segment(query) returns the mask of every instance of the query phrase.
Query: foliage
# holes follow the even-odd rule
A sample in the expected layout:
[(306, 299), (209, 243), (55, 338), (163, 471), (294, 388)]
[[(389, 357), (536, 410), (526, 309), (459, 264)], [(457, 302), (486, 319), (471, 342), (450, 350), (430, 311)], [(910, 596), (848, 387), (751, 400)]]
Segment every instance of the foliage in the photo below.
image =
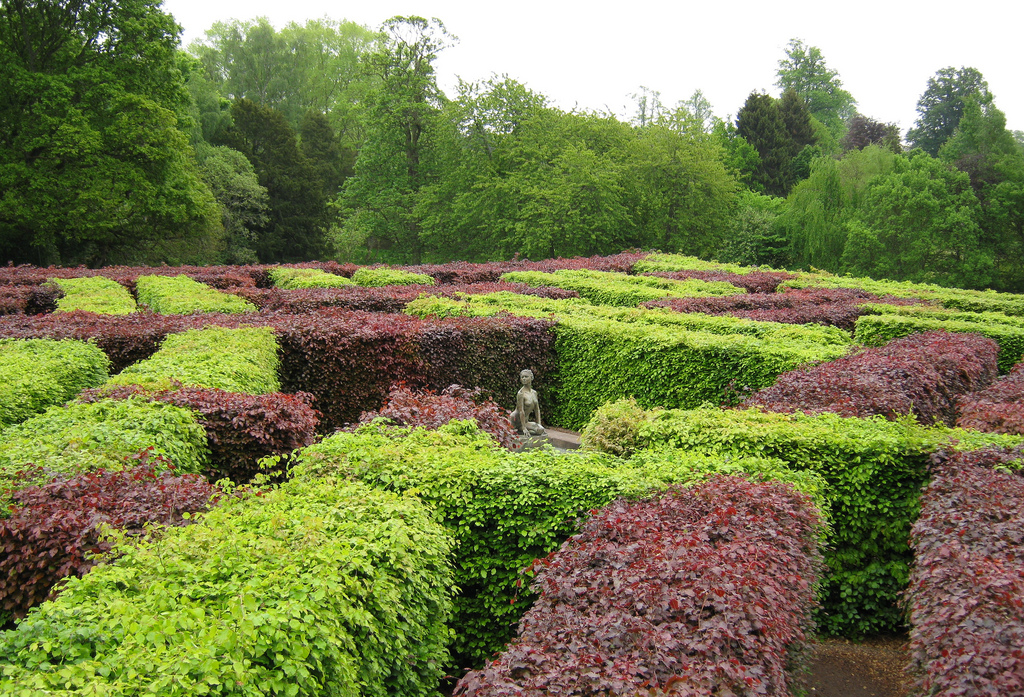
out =
[(344, 276), (328, 273), (319, 269), (305, 268), (287, 268), (279, 267), (271, 270), (270, 276), (275, 288), (288, 289), (313, 288), (330, 288), (351, 286), (355, 283)]
[(107, 527), (137, 536), (149, 533), (152, 525), (185, 525), (187, 514), (206, 509), (214, 490), (202, 476), (194, 474), (175, 475), (167, 470), (166, 462), (161, 473), (149, 461), (149, 451), (144, 451), (132, 457), (135, 466), (120, 472), (99, 471), (75, 476), (60, 476), (44, 486), (27, 487), (15, 492), (9, 517), (0, 517), (0, 547), (5, 553), (0, 560), (0, 612), (21, 619), (30, 608), (60, 591), (55, 585), (64, 577), (84, 575), (97, 563), (97, 555), (110, 551)]
[(225, 256), (227, 262), (236, 264), (255, 263), (258, 259), (255, 249), (260, 232), (269, 222), (268, 212), (270, 201), (267, 189), (259, 183), (256, 171), (244, 154), (225, 146), (213, 146), (202, 142), (197, 147), (201, 175), (211, 191), (220, 208), (221, 220), (225, 234)]
[(534, 588), (541, 596), (520, 622), (518, 637), (487, 667), (464, 676), (454, 692), (459, 695), (619, 694), (662, 690), (671, 694), (710, 694), (716, 690), (738, 695), (788, 693), (810, 628), (816, 578), (820, 565), (815, 543), (816, 513), (809, 499), (784, 486), (720, 477), (689, 490), (674, 489), (649, 501), (617, 501), (592, 514), (581, 530), (556, 552), (534, 562)]
[(993, 433), (1005, 433), (1019, 435), (1024, 435), (1024, 364), (1018, 362), (1008, 374), (986, 389), (969, 394), (960, 400), (960, 413), (956, 426)]
[(820, 122), (836, 137), (840, 137), (846, 121), (855, 115), (856, 101), (849, 92), (843, 89), (837, 71), (828, 68), (818, 47), (805, 45), (800, 39), (794, 38), (786, 46), (786, 58), (779, 61), (776, 85), (783, 91), (792, 90), (804, 101), (811, 115)]
[(377, 287), (393, 285), (434, 285), (434, 279), (426, 274), (420, 274), (396, 269), (380, 267), (361, 267), (354, 272), (351, 279), (355, 284), (366, 287)]
[(243, 299), (235, 295), (221, 292), (195, 281), (184, 275), (172, 277), (148, 275), (138, 277), (137, 284), (138, 301), (154, 312), (166, 314), (188, 314), (200, 312), (213, 312), (236, 313), (255, 311), (255, 307)]
[(983, 77), (979, 71), (970, 67), (955, 68), (951, 66), (938, 70), (934, 76), (929, 78), (926, 89), (919, 99), (917, 105), (918, 118), (914, 127), (908, 131), (907, 138), (913, 147), (920, 148), (932, 156), (938, 155), (940, 148), (954, 133), (963, 115), (965, 100), (972, 99), (981, 104), (990, 104), (993, 98)]
[(454, 383), (438, 394), (428, 391), (414, 391), (400, 385), (393, 386), (385, 403), (378, 411), (364, 412), (358, 421), (363, 425), (380, 418), (401, 427), (417, 427), (435, 429), (453, 420), (472, 420), (482, 432), (487, 433), (503, 446), (512, 449), (517, 445), (516, 433), (512, 426), (507, 412), (503, 410), (492, 400), (484, 398), (480, 388), (468, 389)]
[(93, 344), (71, 340), (59, 341), (44, 339), (0, 339), (0, 428), (21, 422), (33, 415), (71, 399), (83, 389), (99, 385), (107, 379), (109, 362), (103, 352)]
[[(785, 272), (763, 271), (757, 270), (742, 274), (724, 271), (708, 271), (690, 270), (688, 271), (662, 271), (646, 273), (644, 275), (680, 280), (695, 279), (711, 282), (724, 282), (735, 286), (749, 293), (774, 294), (782, 281), (796, 276)], [(726, 302), (738, 301), (739, 295), (718, 296)], [(661, 301), (649, 301), (649, 305), (676, 302), (672, 299)]]
[(51, 280), (64, 294), (57, 302), (56, 311), (63, 312), (78, 310), (117, 315), (134, 313), (138, 309), (134, 298), (125, 288), (116, 282), (101, 276), (62, 279), (57, 277)]
[(0, 256), (18, 262), (104, 265), (131, 260), (162, 259), (184, 249), (202, 247), (220, 235), (214, 199), (201, 179), (187, 135), (180, 129), (188, 98), (176, 58), (179, 28), (154, 0), (86, 0), (72, 3), (5, 2), (0, 11), (0, 121), (0, 191)]
[(647, 417), (647, 411), (638, 404), (635, 398), (630, 398), (607, 403), (597, 408), (580, 435), (581, 448), (585, 451), (595, 451), (606, 452), (619, 457), (630, 457), (640, 449), (639, 432), (640, 425)]
[(252, 327), (226, 328), (211, 326), (206, 328), (169, 335), (155, 354), (145, 360), (127, 367), (107, 382), (111, 385), (138, 385), (150, 388), (167, 387), (172, 380), (187, 386), (212, 388), (249, 394), (265, 394), (280, 391), (278, 349), (273, 330), (268, 327)]
[(882, 347), (863, 351), (852, 356), (782, 374), (773, 385), (754, 394), (744, 401), (743, 407), (760, 407), (770, 411), (816, 413), (825, 411), (847, 416), (867, 417), (876, 414), (893, 421), (911, 413), (923, 426), (938, 423), (953, 427), (959, 414), (958, 403), (963, 395), (986, 388), (996, 378), (998, 345), (976, 334), (951, 334), (947, 332), (928, 332), (895, 340)]
[(291, 475), (299, 480), (318, 480), (325, 477), (355, 478), (372, 486), (401, 492), (414, 491), (430, 506), (457, 541), (457, 553), (454, 559), (455, 583), (460, 590), (452, 625), (458, 628), (453, 646), (457, 666), (480, 666), (512, 636), (516, 620), (532, 603), (533, 595), (520, 588), (521, 570), (536, 558), (546, 556), (576, 529), (575, 518), (622, 496), (638, 497), (675, 483), (699, 481), (724, 470), (737, 475), (749, 470), (762, 477), (788, 476), (778, 463), (743, 458), (729, 462), (671, 451), (633, 466), (600, 453), (561, 455), (549, 450), (508, 451), (470, 422), (452, 421), (436, 430), (413, 429), (402, 431), (372, 424), (351, 433), (337, 433), (302, 451)]
[(248, 483), (261, 469), (260, 462), (262, 458), (278, 455), (285, 459), (296, 449), (309, 445), (314, 441), (319, 420), (317, 412), (309, 406), (310, 396), (304, 393), (252, 395), (229, 392), (218, 389), (187, 387), (149, 392), (134, 384), (118, 387), (107, 387), (83, 392), (77, 401), (89, 403), (105, 399), (122, 399), (135, 398), (170, 404), (193, 411), (199, 424), (205, 429), (210, 453), (209, 467), (204, 471), (211, 482), (226, 478), (238, 484)]
[(644, 301), (667, 297), (687, 297), (705, 295), (726, 295), (740, 293), (739, 289), (728, 283), (685, 280), (661, 279), (649, 276), (630, 276), (623, 274), (582, 269), (578, 270), (561, 270), (550, 274), (536, 271), (513, 271), (502, 275), (502, 280), (536, 286), (553, 286), (575, 291), (594, 304), (632, 307)]
[(921, 515), (910, 534), (917, 562), (906, 596), (911, 626), (910, 669), (920, 692), (935, 695), (972, 695), (1009, 694), (1020, 691), (1024, 683), (1024, 614), (1022, 607), (1024, 583), (1020, 573), (1019, 550), (1024, 534), (1020, 512), (1024, 502), (1024, 480), (1018, 475), (962, 461), (957, 456), (936, 458), (935, 476), (922, 495)]
[(452, 577), (448, 559), (452, 542), (415, 497), (398, 497), (353, 483), (289, 482), (274, 490), (225, 498), (193, 525), (170, 529), (150, 544), (118, 547), (122, 557), (68, 583), (58, 598), (34, 609), (15, 629), (0, 635), (0, 671), (5, 676), (0, 695), (63, 690), (86, 684), (111, 694), (153, 693), (194, 696), (198, 692), (249, 695), (434, 695), (446, 658)]
[(207, 465), (209, 455), (205, 433), (191, 411), (174, 406), (133, 400), (104, 400), (90, 404), (71, 403), (66, 406), (52, 407), (42, 414), (4, 430), (0, 450), (0, 496), (5, 503), (11, 492), (29, 485), (44, 484), (55, 475), (75, 475), (100, 469), (119, 471), (126, 468), (126, 458), (153, 446), (153, 454), (164, 456), (180, 473), (201, 473)]
[(877, 145), (898, 154), (902, 152), (899, 127), (892, 123), (882, 123), (858, 113), (848, 120), (846, 126), (846, 132), (842, 140), (842, 147), (844, 151), (864, 148), (870, 145)]
[(956, 441), (956, 449), (966, 451), (994, 444), (1019, 445), (1020, 438), (942, 428), (925, 428), (906, 420), (891, 422), (880, 419), (843, 418), (833, 414), (803, 415), (703, 408), (689, 411), (665, 410), (652, 412), (639, 429), (640, 444), (653, 449), (669, 447), (714, 457), (775, 457), (794, 470), (816, 472), (828, 482), (827, 495), (832, 510), (833, 534), (824, 555), (830, 570), (822, 588), (823, 613), (820, 619), (823, 631), (851, 636), (894, 630), (902, 626), (903, 615), (896, 601), (907, 582), (911, 559), (907, 543), (911, 524), (917, 516), (919, 491), (927, 478), (927, 454)]
[(795, 146), (775, 99), (767, 94), (752, 92), (737, 114), (736, 121), (737, 134), (756, 149), (759, 156), (759, 160), (752, 179), (764, 193), (774, 196), (785, 196), (794, 184), (790, 163), (795, 155)]
[(881, 346), (894, 339), (916, 333), (934, 331), (962, 332), (979, 334), (995, 341), (999, 346), (998, 366), (1000, 371), (1005, 373), (1024, 358), (1024, 326), (1016, 326), (1004, 323), (986, 321), (985, 315), (978, 315), (968, 320), (898, 314), (864, 315), (856, 321), (855, 335), (858, 341), (868, 346)]
[(750, 191), (740, 193), (735, 211), (728, 222), (728, 233), (716, 252), (717, 257), (723, 261), (736, 264), (782, 268), (789, 266), (788, 239), (780, 233), (777, 223), (779, 216), (786, 208), (786, 200)]

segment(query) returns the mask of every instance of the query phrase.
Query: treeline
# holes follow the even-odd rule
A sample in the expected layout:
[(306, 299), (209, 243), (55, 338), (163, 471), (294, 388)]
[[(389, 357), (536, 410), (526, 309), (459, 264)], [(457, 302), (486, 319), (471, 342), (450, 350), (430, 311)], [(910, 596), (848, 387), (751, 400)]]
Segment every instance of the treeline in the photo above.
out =
[(609, 254), (631, 247), (678, 252), (735, 263), (808, 268), (964, 287), (1024, 291), (1024, 269), (1016, 261), (1024, 251), (1024, 151), (1021, 134), (1009, 132), (982, 75), (972, 68), (944, 68), (931, 78), (918, 102), (919, 120), (907, 133), (858, 113), (856, 101), (816, 48), (794, 38), (777, 67), (778, 96), (753, 91), (734, 117), (718, 118), (701, 92), (674, 106), (662, 104), (656, 91), (641, 89), (633, 118), (554, 108), (544, 96), (505, 76), (459, 85), (454, 96), (442, 93), (433, 70), (436, 57), (456, 40), (438, 20), (395, 16), (377, 30), (325, 19), (275, 29), (264, 19), (218, 23), (186, 50), (178, 46), (179, 29), (154, 0), (77, 0), (57, 5), (9, 2), (0, 11), (0, 260), (38, 264), (267, 263), (331, 258), (360, 263), (414, 263)]

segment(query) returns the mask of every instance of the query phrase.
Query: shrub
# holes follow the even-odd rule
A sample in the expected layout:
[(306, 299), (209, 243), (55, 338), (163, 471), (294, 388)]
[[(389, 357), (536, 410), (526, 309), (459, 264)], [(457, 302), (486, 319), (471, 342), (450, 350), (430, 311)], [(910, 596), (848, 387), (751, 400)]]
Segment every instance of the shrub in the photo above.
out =
[[(452, 421), (436, 430), (383, 428), (379, 423), (365, 426), (352, 433), (337, 433), (302, 451), (291, 475), (315, 481), (326, 477), (355, 478), (372, 486), (400, 492), (414, 492), (434, 509), (439, 519), (456, 539), (455, 584), (459, 589), (452, 626), (457, 628), (453, 649), (457, 666), (479, 666), (512, 637), (515, 623), (532, 602), (534, 595), (519, 587), (520, 571), (534, 559), (548, 554), (577, 529), (574, 519), (621, 496), (639, 497), (676, 483), (700, 481), (720, 471), (739, 475), (749, 470), (754, 478), (794, 478), (779, 462), (741, 457), (728, 461), (672, 451), (652, 453), (645, 459), (625, 462), (601, 453), (559, 454), (551, 450), (507, 451), (469, 422)], [(819, 480), (804, 476), (798, 484), (816, 487)]]
[(109, 362), (101, 350), (93, 344), (69, 340), (57, 341), (42, 339), (0, 339), (0, 428), (20, 422), (50, 407), (67, 401), (83, 389), (101, 384), (107, 379)]
[(150, 462), (148, 449), (132, 458), (139, 464), (120, 472), (99, 471), (70, 477), (60, 476), (46, 485), (23, 488), (14, 494), (14, 506), (9, 517), (0, 519), (0, 585), (0, 614), (8, 613), (15, 618), (23, 617), (29, 609), (45, 600), (59, 580), (69, 576), (82, 576), (97, 563), (95, 555), (107, 552), (112, 548), (104, 526), (141, 536), (150, 525), (182, 525), (187, 522), (182, 514), (205, 510), (214, 491), (204, 478), (196, 474), (173, 475), (164, 462), (161, 473)]
[(585, 270), (561, 270), (554, 273), (546, 273), (535, 271), (518, 271), (504, 274), (501, 279), (508, 282), (522, 283), (533, 286), (551, 286), (576, 291), (582, 297), (595, 304), (625, 307), (634, 307), (642, 302), (667, 297), (684, 297), (708, 295), (727, 295), (743, 292), (731, 284), (708, 282), (697, 280), (680, 281), (644, 276), (629, 276), (624, 274)]
[(880, 348), (866, 350), (852, 356), (782, 374), (773, 385), (759, 391), (747, 399), (742, 406), (758, 406), (770, 411), (819, 413), (827, 411), (846, 416), (864, 417), (876, 415), (892, 420), (912, 412), (919, 422), (926, 425), (938, 422), (951, 426), (957, 421), (957, 401), (960, 396), (991, 384), (997, 373), (997, 344), (979, 335), (930, 332), (898, 339)]
[(275, 287), (285, 289), (318, 288), (328, 288), (352, 286), (356, 284), (344, 276), (328, 273), (319, 269), (309, 268), (279, 268), (270, 269), (270, 277)]
[(137, 294), (139, 303), (144, 305), (154, 312), (164, 314), (187, 314), (212, 312), (229, 313), (240, 313), (256, 311), (256, 307), (239, 296), (219, 291), (183, 275), (173, 277), (146, 275), (137, 278)]
[(317, 412), (308, 404), (312, 397), (304, 393), (252, 395), (228, 392), (223, 390), (186, 387), (149, 393), (139, 386), (109, 387), (83, 392), (78, 401), (90, 403), (104, 399), (125, 399), (134, 397), (171, 404), (192, 410), (205, 430), (210, 451), (210, 463), (206, 475), (213, 482), (225, 477), (236, 483), (247, 483), (260, 471), (260, 459), (276, 455), (288, 456), (293, 451), (314, 441), (319, 420)]
[(704, 408), (687, 411), (664, 410), (651, 413), (639, 429), (640, 444), (648, 448), (674, 447), (713, 457), (775, 457), (794, 470), (815, 472), (827, 481), (834, 529), (830, 547), (824, 552), (829, 571), (822, 590), (824, 632), (854, 636), (900, 629), (904, 619), (897, 600), (907, 582), (911, 558), (907, 544), (911, 524), (917, 515), (919, 491), (927, 479), (928, 454), (957, 440), (959, 450), (969, 450), (992, 444), (1012, 445), (1024, 442), (1019, 438), (944, 428), (925, 428), (906, 420), (891, 422), (875, 417), (870, 419), (846, 418), (826, 413), (816, 415), (786, 414)]
[(605, 452), (622, 457), (630, 457), (640, 448), (639, 433), (640, 425), (646, 420), (648, 413), (637, 402), (635, 398), (630, 398), (607, 403), (598, 408), (586, 425), (580, 436), (581, 449)]
[(821, 564), (816, 548), (817, 516), (809, 499), (780, 484), (755, 484), (737, 478), (719, 477), (690, 490), (673, 489), (649, 501), (616, 501), (593, 515), (558, 551), (532, 564), (537, 573), (533, 585), (540, 597), (521, 620), (517, 639), (491, 664), (462, 678), (455, 695), (644, 694), (791, 694), (792, 680), (788, 671), (797, 667), (811, 622), (816, 578)]
[(454, 383), (439, 394), (427, 391), (414, 391), (398, 384), (392, 388), (385, 403), (379, 411), (364, 412), (360, 417), (360, 423), (364, 424), (382, 418), (398, 426), (416, 426), (435, 430), (453, 420), (473, 420), (481, 431), (488, 433), (500, 444), (511, 449), (517, 445), (516, 433), (510, 422), (508, 412), (502, 409), (492, 400), (483, 398), (480, 388), (468, 389)]
[(1017, 363), (1024, 359), (1024, 326), (1016, 326), (1000, 323), (980, 321), (946, 320), (935, 318), (889, 314), (864, 316), (857, 320), (855, 335), (858, 341), (869, 346), (881, 346), (894, 339), (916, 333), (932, 331), (944, 331), (962, 333), (976, 333), (994, 340), (999, 346), (999, 354), (998, 363), (1000, 372), (1006, 373)]
[(60, 288), (51, 284), (41, 286), (5, 285), (0, 286), (0, 316), (14, 314), (36, 314), (53, 312), (56, 308), (58, 299), (62, 294)]
[(697, 279), (707, 282), (725, 282), (742, 289), (748, 293), (775, 294), (780, 282), (797, 277), (790, 273), (753, 270), (744, 273), (710, 270), (684, 270), (682, 271), (659, 271), (646, 273), (646, 275), (677, 280)]
[(911, 537), (916, 562), (907, 593), (911, 626), (910, 670), (922, 695), (998, 695), (1019, 694), (1024, 686), (1024, 577), (1021, 572), (1020, 550), (1024, 537), (1024, 477), (977, 466), (957, 457), (936, 457), (935, 476), (922, 495), (921, 515), (913, 527)]
[(213, 388), (250, 394), (263, 394), (281, 391), (278, 376), (279, 361), (274, 331), (268, 327), (225, 328), (213, 326), (170, 335), (163, 342), (159, 351), (147, 359), (127, 367), (108, 381), (112, 385), (137, 385), (157, 389), (169, 387), (172, 380), (187, 386)]
[(449, 558), (451, 542), (426, 508), (413, 497), (398, 497), (354, 483), (295, 482), (267, 492), (224, 499), (192, 525), (169, 529), (151, 543), (117, 548), (121, 555), (114, 563), (98, 566), (82, 578), (69, 580), (59, 597), (34, 608), (16, 629), (0, 634), (0, 695), (65, 691), (83, 685), (104, 694), (194, 695), (204, 693), (251, 695), (434, 695), (446, 661), (452, 582)]
[[(99, 469), (119, 471), (125, 468), (125, 458), (152, 446), (155, 454), (166, 456), (180, 473), (201, 473), (208, 463), (208, 451), (204, 432), (191, 411), (174, 406), (132, 399), (128, 400), (104, 400), (89, 404), (72, 403), (62, 407), (51, 407), (44, 413), (3, 431), (0, 441), (0, 506), (5, 506), (11, 492), (29, 485), (46, 483), (50, 477), (63, 474), (71, 476)], [(37, 469), (26, 469), (35, 464)]]
[(991, 433), (1024, 434), (1024, 363), (1019, 363), (1010, 372), (987, 389), (966, 395), (960, 402), (960, 415), (957, 422), (957, 426)]
[(397, 285), (434, 285), (434, 279), (426, 274), (420, 274), (394, 269), (379, 267), (363, 267), (356, 270), (352, 276), (352, 281), (361, 286), (374, 287)]
[(64, 295), (57, 302), (56, 311), (63, 312), (78, 310), (115, 315), (132, 314), (138, 309), (134, 298), (127, 289), (114, 281), (101, 276), (67, 279), (55, 278), (50, 281), (59, 287)]

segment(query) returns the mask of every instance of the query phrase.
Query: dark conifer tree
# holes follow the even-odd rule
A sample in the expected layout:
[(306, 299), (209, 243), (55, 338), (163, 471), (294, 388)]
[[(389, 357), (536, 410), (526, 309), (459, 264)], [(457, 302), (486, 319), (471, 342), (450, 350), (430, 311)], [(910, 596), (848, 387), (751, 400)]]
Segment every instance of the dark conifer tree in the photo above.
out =
[(788, 166), (794, 155), (794, 145), (776, 100), (769, 95), (762, 93), (752, 92), (736, 116), (737, 133), (758, 150), (761, 160), (754, 176), (755, 180), (763, 186), (766, 193), (777, 196), (785, 196), (794, 182)]

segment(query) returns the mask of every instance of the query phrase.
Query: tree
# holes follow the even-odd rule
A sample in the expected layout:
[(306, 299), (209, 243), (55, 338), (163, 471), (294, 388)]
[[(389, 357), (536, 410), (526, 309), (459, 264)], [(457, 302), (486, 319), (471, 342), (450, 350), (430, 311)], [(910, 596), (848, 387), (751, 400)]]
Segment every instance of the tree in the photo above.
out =
[(183, 131), (189, 100), (175, 57), (179, 29), (154, 0), (68, 0), (59, 3), (6, 0), (0, 10), (0, 255), (16, 262), (105, 264), (154, 261), (174, 247), (203, 246), (219, 234), (217, 209), (210, 191), (202, 181), (187, 134)]
[(823, 124), (838, 138), (846, 121), (855, 114), (856, 101), (850, 93), (843, 89), (837, 71), (828, 68), (819, 48), (805, 45), (800, 39), (794, 38), (787, 45), (785, 58), (779, 61), (776, 84), (783, 93), (791, 89), (803, 100), (812, 116)]
[(847, 122), (847, 131), (842, 141), (842, 148), (844, 152), (855, 149), (862, 149), (870, 145), (878, 145), (888, 149), (897, 154), (902, 152), (899, 130), (895, 124), (884, 124), (858, 113)]
[(954, 133), (963, 115), (966, 98), (971, 98), (984, 109), (992, 103), (992, 96), (981, 73), (974, 68), (966, 67), (957, 68), (947, 67), (940, 70), (928, 80), (926, 90), (919, 99), (917, 105), (918, 119), (906, 135), (912, 147), (920, 148), (930, 155), (937, 156), (941, 147)]
[(370, 249), (377, 250), (391, 260), (418, 263), (425, 249), (420, 238), (421, 224), (416, 209), (420, 190), (435, 180), (437, 165), (431, 146), (440, 111), (446, 100), (436, 83), (433, 64), (439, 52), (455, 40), (439, 20), (399, 16), (387, 20), (382, 27), (378, 50), (365, 58), (366, 66), (378, 78), (378, 87), (369, 95), (369, 122), (366, 139), (355, 164), (355, 175), (347, 180), (339, 204), (345, 218), (345, 237), (363, 237)]
[(232, 264), (252, 264), (260, 262), (256, 252), (260, 232), (269, 222), (268, 212), (270, 203), (266, 188), (260, 185), (254, 167), (242, 153), (224, 146), (212, 146), (203, 142), (198, 149), (202, 173), (221, 209), (221, 217), (226, 237), (225, 262)]
[(794, 155), (794, 144), (774, 98), (767, 94), (752, 92), (737, 115), (736, 122), (737, 134), (757, 150), (760, 161), (753, 178), (767, 194), (778, 196), (786, 196), (794, 180), (788, 166)]

